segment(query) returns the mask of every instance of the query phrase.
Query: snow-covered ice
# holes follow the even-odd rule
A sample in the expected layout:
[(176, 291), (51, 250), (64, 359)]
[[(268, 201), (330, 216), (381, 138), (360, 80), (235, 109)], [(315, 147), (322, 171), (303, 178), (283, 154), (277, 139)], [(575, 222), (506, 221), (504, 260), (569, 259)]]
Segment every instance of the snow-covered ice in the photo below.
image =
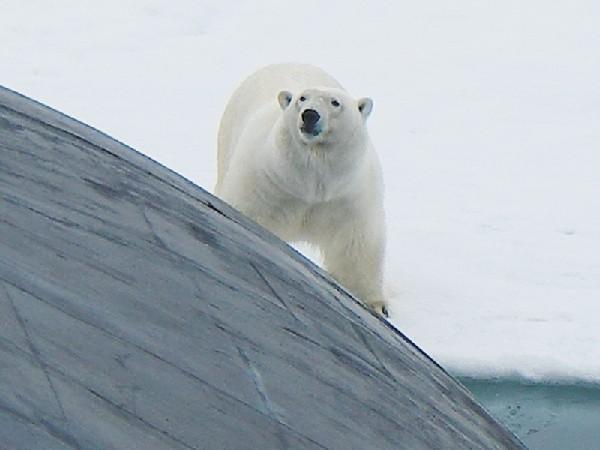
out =
[(82, 1), (4, 0), (0, 6), (0, 84), (35, 98), (112, 135), (212, 191), (215, 174), (215, 143), (218, 120), (230, 93), (242, 79), (256, 68), (273, 62), (296, 61), (318, 64), (337, 78), (355, 96), (371, 96), (376, 104), (368, 127), (384, 164), (389, 237), (387, 278), (392, 296), (392, 321), (453, 373), (475, 376), (515, 376), (547, 381), (582, 380), (600, 383), (600, 81), (600, 3), (594, 0), (520, 1), (489, 2), (436, 0), (409, 3), (348, 1), (277, 2), (273, 0)]

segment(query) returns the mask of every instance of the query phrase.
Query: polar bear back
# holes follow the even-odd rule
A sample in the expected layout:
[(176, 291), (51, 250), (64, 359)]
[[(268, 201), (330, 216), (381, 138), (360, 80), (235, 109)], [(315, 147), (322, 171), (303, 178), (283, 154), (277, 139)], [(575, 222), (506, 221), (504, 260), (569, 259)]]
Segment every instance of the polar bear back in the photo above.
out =
[(306, 64), (283, 63), (270, 65), (258, 70), (241, 83), (230, 99), (225, 110), (220, 123), (218, 137), (218, 144), (217, 191), (228, 169), (232, 151), (247, 125), (247, 121), (252, 114), (263, 110), (267, 115), (271, 109), (274, 115), (280, 110), (277, 101), (277, 94), (283, 90), (298, 92), (315, 86), (344, 89), (335, 79), (318, 67)]

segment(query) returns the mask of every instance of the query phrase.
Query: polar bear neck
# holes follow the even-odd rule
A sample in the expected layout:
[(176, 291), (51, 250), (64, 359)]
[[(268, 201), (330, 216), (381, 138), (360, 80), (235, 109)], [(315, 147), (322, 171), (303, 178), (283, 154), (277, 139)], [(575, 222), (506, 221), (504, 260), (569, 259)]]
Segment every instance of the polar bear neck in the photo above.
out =
[(353, 194), (359, 184), (355, 181), (364, 175), (366, 165), (364, 161), (366, 155), (364, 137), (359, 133), (349, 137), (344, 143), (307, 145), (292, 137), (285, 127), (274, 127), (280, 131), (271, 135), (273, 146), (276, 150), (276, 156), (268, 169), (268, 175), (274, 185), (281, 191), (292, 197), (310, 203), (326, 202)]

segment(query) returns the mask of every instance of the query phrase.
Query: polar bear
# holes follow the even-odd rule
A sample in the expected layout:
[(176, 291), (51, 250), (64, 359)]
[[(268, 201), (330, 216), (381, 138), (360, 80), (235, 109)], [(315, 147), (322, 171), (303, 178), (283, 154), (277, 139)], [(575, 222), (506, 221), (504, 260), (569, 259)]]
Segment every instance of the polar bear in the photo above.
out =
[(321, 252), (325, 268), (342, 285), (378, 313), (388, 315), (382, 287), (385, 238), (382, 169), (366, 129), (366, 121), (372, 109), (372, 100), (366, 97), (355, 101), (336, 80), (319, 68), (302, 64), (276, 64), (260, 69), (244, 81), (232, 95), (221, 120), (218, 135), (218, 167), (215, 194), (284, 240), (290, 242), (307, 242), (317, 246)]

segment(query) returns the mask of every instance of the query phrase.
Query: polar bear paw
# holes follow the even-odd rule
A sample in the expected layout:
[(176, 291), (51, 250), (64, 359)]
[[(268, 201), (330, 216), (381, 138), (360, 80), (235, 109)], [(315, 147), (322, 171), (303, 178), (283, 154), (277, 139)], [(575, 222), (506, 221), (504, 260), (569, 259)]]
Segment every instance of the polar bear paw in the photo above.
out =
[(376, 314), (382, 317), (388, 318), (389, 316), (389, 312), (388, 308), (386, 304), (382, 302), (379, 302), (368, 306), (376, 313)]

